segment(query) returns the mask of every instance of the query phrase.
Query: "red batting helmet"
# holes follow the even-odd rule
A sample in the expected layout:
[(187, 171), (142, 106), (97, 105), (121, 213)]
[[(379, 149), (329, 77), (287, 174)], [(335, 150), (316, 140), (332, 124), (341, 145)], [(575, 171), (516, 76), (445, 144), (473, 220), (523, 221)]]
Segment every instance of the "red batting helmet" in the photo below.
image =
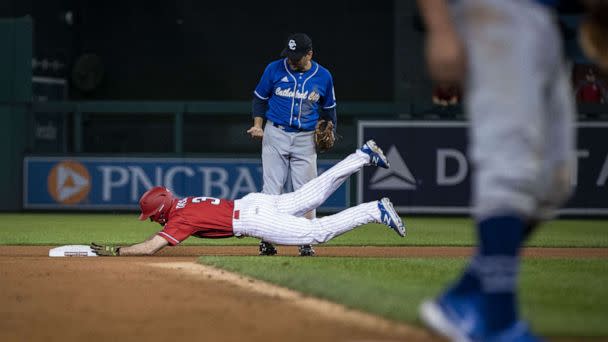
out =
[(175, 198), (169, 190), (161, 186), (155, 186), (142, 195), (139, 202), (141, 210), (140, 220), (145, 220), (150, 217), (157, 222), (164, 225), (167, 220), (167, 215), (171, 208), (171, 204)]

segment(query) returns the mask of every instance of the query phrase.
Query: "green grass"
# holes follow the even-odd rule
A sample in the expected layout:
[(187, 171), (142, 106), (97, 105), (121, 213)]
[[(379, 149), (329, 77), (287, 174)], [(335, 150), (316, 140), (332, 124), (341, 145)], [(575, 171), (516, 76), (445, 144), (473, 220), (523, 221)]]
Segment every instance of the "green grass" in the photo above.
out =
[(608, 288), (606, 284), (608, 280), (608, 261), (604, 259), (527, 259), (523, 264), (522, 271), (524, 276), (521, 281), (521, 299), (524, 304), (522, 312), (525, 316), (532, 317), (532, 321), (539, 330), (549, 332), (553, 335), (608, 336)]
[[(421, 299), (436, 295), (447, 284), (455, 278), (465, 264), (465, 258), (412, 258), (396, 259), (374, 258), (320, 258), (300, 258), (278, 257), (269, 258), (251, 257), (221, 257), (209, 256), (200, 258), (200, 262), (268, 281), (318, 297), (345, 304), (346, 306), (377, 314), (395, 320), (418, 324), (417, 309)], [(608, 263), (602, 259), (526, 259), (523, 263), (520, 288), (523, 316), (530, 320), (535, 331), (547, 336), (608, 336), (608, 287), (604, 286), (608, 279)]]
[[(41, 245), (86, 244), (92, 241), (119, 244), (130, 244), (139, 242), (158, 231), (161, 227), (156, 224), (138, 221), (136, 214), (72, 214), (54, 213), (50, 214), (34, 213), (0, 213), (0, 245)], [(466, 218), (442, 218), (412, 217), (407, 219), (408, 237), (400, 239), (390, 230), (381, 225), (371, 224), (358, 228), (331, 241), (326, 245), (333, 246), (357, 245), (396, 246), (471, 246), (475, 244), (475, 237), (471, 220)], [(528, 244), (532, 246), (553, 247), (608, 247), (608, 220), (557, 220), (545, 224)], [(250, 245), (257, 244), (258, 239), (223, 239), (215, 240), (190, 238), (183, 244), (190, 245)]]
[(51, 245), (74, 244), (87, 244), (93, 241), (100, 241), (110, 243), (132, 243), (139, 242), (156, 232), (158, 227), (149, 223), (138, 221), (136, 215), (79, 214), (36, 214), (24, 213), (22, 214), (0, 214), (0, 244), (23, 245)]

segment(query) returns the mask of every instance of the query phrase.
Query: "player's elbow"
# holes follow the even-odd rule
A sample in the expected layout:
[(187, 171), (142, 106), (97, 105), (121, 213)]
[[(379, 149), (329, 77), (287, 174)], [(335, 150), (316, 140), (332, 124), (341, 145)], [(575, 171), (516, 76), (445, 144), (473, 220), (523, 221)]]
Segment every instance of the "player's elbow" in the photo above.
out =
[(153, 255), (166, 246), (168, 243), (166, 240), (158, 235), (155, 235), (155, 236), (145, 243), (145, 244), (142, 249), (142, 253), (145, 255), (149, 256)]

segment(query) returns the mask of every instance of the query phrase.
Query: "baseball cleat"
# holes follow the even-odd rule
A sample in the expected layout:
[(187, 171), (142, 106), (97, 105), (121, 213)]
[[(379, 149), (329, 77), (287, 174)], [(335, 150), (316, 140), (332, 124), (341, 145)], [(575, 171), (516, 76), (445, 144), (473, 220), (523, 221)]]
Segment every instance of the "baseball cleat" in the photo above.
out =
[(277, 251), (275, 247), (270, 243), (262, 240), (259, 244), (259, 255), (265, 256), (269, 256), (276, 255)]
[(387, 169), (390, 167), (390, 163), (388, 161), (381, 148), (377, 146), (374, 140), (370, 139), (359, 149), (370, 156), (370, 165), (375, 165)]
[[(473, 324), (479, 320), (472, 314), (474, 310), (464, 310), (460, 307), (454, 307), (449, 303), (441, 303), (440, 300), (427, 300), (422, 303), (419, 310), (421, 320), (425, 325), (436, 333), (445, 337), (452, 341), (465, 342), (473, 342), (472, 334)], [(467, 312), (470, 313), (465, 316), (463, 314)]]
[(406, 234), (405, 226), (403, 223), (399, 215), (398, 215), (389, 199), (385, 197), (378, 201), (378, 207), (380, 211), (381, 215), (381, 222), (394, 230), (398, 234), (403, 238)]
[(302, 256), (313, 256), (315, 255), (315, 251), (311, 245), (302, 245), (298, 247), (299, 255)]
[(420, 318), (430, 329), (452, 341), (465, 342), (540, 342), (544, 341), (530, 332), (529, 325), (522, 321), (516, 321), (509, 327), (498, 332), (490, 333), (484, 329), (484, 325), (483, 318), (479, 311), (479, 303), (476, 303), (475, 297), (467, 296), (453, 298), (444, 296), (436, 300), (428, 300), (422, 303), (420, 307)]

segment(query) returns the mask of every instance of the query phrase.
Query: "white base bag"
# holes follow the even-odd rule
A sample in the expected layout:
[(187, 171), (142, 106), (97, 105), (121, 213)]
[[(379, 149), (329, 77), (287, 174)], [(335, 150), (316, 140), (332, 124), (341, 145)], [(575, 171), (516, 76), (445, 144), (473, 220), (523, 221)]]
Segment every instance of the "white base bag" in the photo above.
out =
[(88, 245), (63, 245), (65, 246), (60, 246), (49, 250), (49, 257), (97, 257), (97, 254), (94, 253)]

